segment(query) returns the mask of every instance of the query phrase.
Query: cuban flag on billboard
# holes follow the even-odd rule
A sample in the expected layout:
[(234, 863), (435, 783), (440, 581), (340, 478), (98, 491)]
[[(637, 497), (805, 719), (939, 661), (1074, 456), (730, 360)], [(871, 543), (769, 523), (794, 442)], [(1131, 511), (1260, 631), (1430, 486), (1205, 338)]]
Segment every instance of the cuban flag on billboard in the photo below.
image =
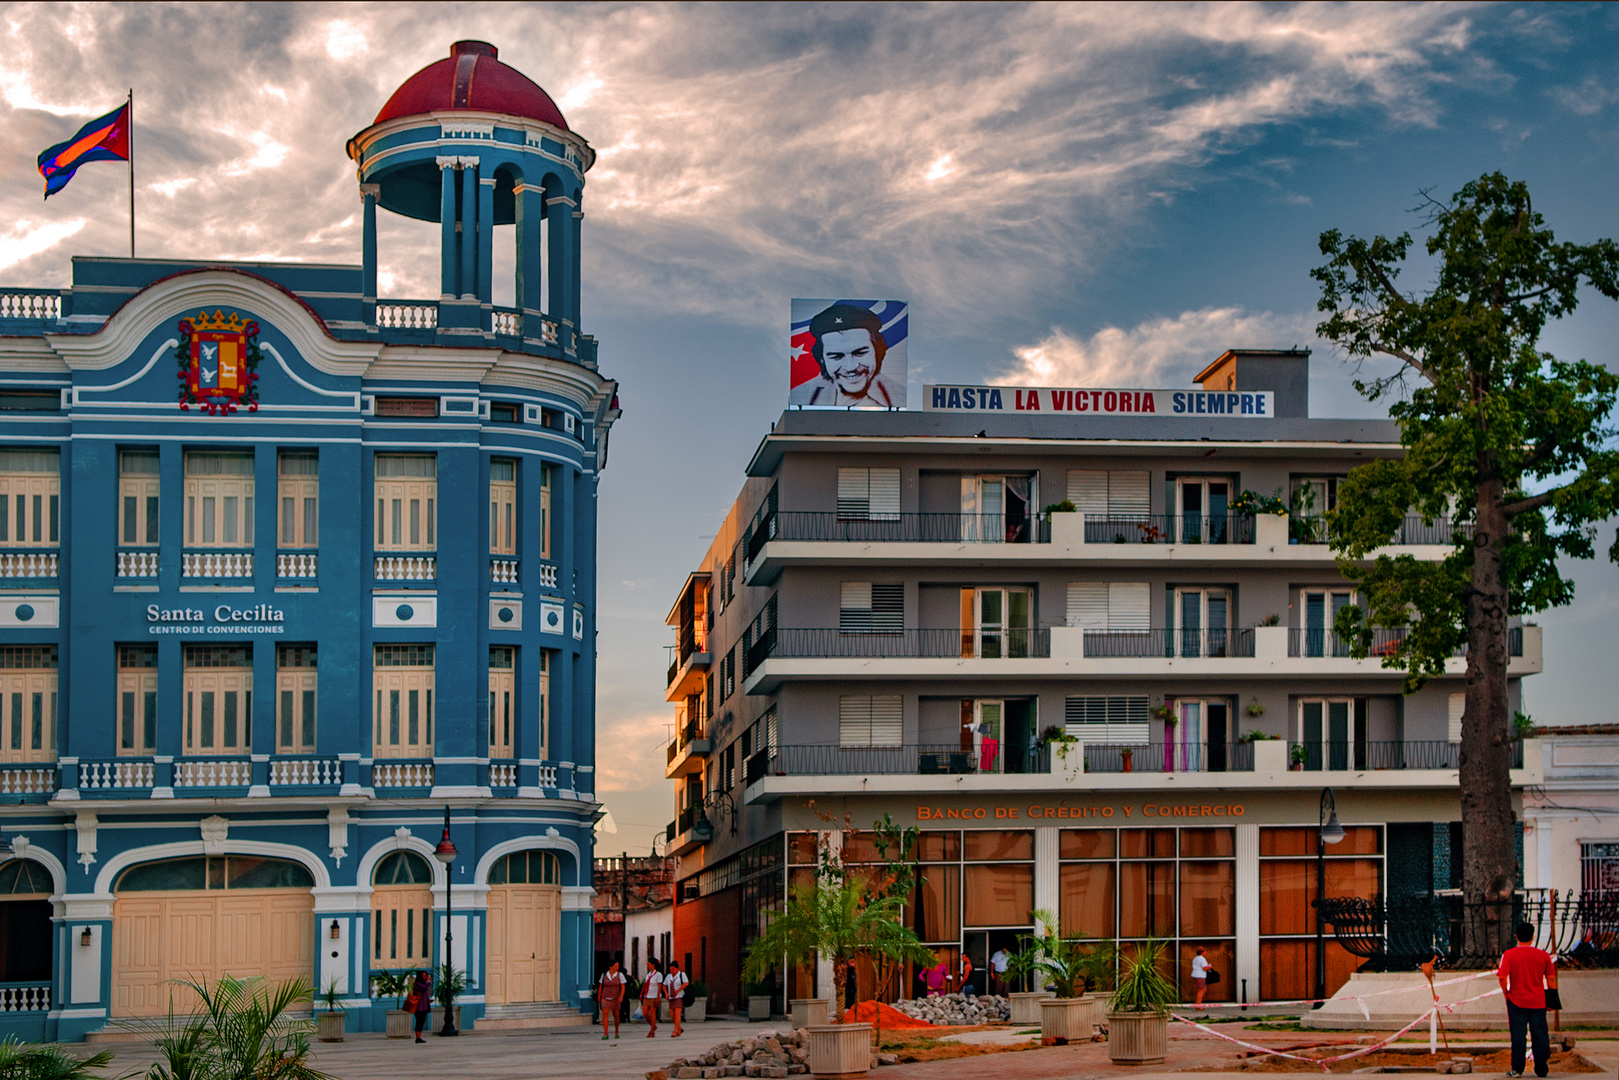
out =
[(808, 406), (878, 408), (905, 408), (907, 404), (907, 374), (908, 302), (895, 300), (793, 299), (791, 305), (789, 405)]

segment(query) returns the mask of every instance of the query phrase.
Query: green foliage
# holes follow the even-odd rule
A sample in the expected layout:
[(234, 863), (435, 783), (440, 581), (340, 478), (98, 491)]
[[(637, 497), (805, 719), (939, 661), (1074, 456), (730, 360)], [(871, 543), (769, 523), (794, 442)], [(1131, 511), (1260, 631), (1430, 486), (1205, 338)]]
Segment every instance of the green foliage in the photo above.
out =
[(147, 1080), (334, 1080), (307, 1064), (313, 1021), (288, 1016), (294, 1008), (312, 999), (310, 982), (302, 977), (271, 986), (260, 978), (238, 979), (227, 975), (215, 983), (183, 981), (198, 995), (199, 1003), (190, 1015), (178, 1018), (171, 1007), (163, 1033), (152, 1043), (162, 1057), (148, 1069)]
[(114, 1057), (113, 1052), (104, 1050), (87, 1058), (81, 1059), (56, 1046), (50, 1045), (26, 1044), (12, 1036), (0, 1041), (0, 1078), (7, 1080), (91, 1080), (98, 1077)]
[(397, 1008), (402, 1009), (405, 996), (409, 993), (415, 977), (415, 971), (377, 971), (372, 974), (373, 995), (377, 997), (392, 997), (397, 999)]
[(1140, 943), (1133, 949), (1134, 955), (1125, 957), (1122, 963), (1117, 985), (1110, 1000), (1110, 1010), (1115, 1013), (1144, 1012), (1166, 1013), (1168, 1006), (1180, 1000), (1178, 988), (1159, 968), (1166, 949), (1165, 942), (1157, 940), (1150, 940)]
[(1531, 738), (1535, 733), (1536, 725), (1531, 716), (1521, 711), (1515, 711), (1513, 717), (1513, 739), (1520, 740)]
[(1261, 741), (1279, 741), (1281, 737), (1278, 735), (1262, 733), (1256, 729), (1251, 730), (1244, 732), (1240, 735), (1238, 741), (1245, 743), (1251, 743)]
[(1308, 750), (1306, 746), (1302, 744), (1297, 744), (1292, 747), (1289, 752), (1289, 760), (1291, 764), (1303, 764), (1307, 761), (1308, 755)]
[(339, 980), (334, 976), (329, 981), (321, 996), (329, 1012), (335, 1012), (340, 1011), (337, 1003), (341, 993)]
[(1043, 511), (1048, 515), (1054, 513), (1071, 513), (1076, 512), (1077, 507), (1071, 500), (1066, 499), (1047, 505)]
[(1031, 918), (1040, 929), (1038, 933), (1025, 939), (1023, 947), (1009, 958), (1008, 971), (1017, 977), (1034, 976), (1041, 984), (1052, 983), (1059, 998), (1076, 998), (1089, 986), (1105, 987), (1113, 980), (1114, 950), (1111, 944), (1104, 942), (1086, 943), (1082, 937), (1062, 937), (1055, 914), (1045, 910), (1031, 911)]
[(709, 989), (704, 981), (700, 980), (693, 980), (690, 987), (695, 999), (700, 1001), (706, 999), (709, 995)]
[(454, 969), (450, 963), (442, 963), (434, 973), (435, 981), (433, 992), (434, 999), (442, 1006), (448, 1008), (455, 997), (461, 995), (466, 989), (467, 981), (465, 972)]
[(1288, 513), (1288, 509), (1281, 495), (1279, 487), (1273, 495), (1268, 496), (1249, 490), (1244, 490), (1229, 502), (1228, 507), (1229, 511), (1235, 514), (1247, 514), (1251, 515), (1264, 514), (1283, 515)]

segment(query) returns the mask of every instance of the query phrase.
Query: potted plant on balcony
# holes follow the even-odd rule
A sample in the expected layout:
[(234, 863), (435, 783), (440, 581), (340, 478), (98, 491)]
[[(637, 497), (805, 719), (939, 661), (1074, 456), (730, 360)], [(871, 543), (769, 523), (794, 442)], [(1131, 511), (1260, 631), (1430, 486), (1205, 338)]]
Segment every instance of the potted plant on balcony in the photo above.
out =
[(317, 1039), (322, 1042), (344, 1042), (344, 1031), (346, 1019), (346, 1012), (338, 1007), (338, 1002), (341, 992), (338, 979), (334, 976), (328, 982), (321, 996), (327, 1011), (317, 1018)]
[(1165, 950), (1163, 941), (1149, 940), (1136, 946), (1125, 959), (1109, 1004), (1108, 1025), (1109, 1058), (1116, 1064), (1154, 1064), (1163, 1062), (1167, 1051), (1168, 1006), (1179, 1000), (1176, 985), (1158, 969)]
[(1290, 771), (1303, 771), (1308, 755), (1307, 747), (1303, 744), (1295, 744), (1289, 752)]
[(410, 1038), (412, 1031), (412, 1015), (403, 1008), (403, 1000), (410, 990), (413, 980), (413, 973), (406, 971), (379, 971), (372, 974), (373, 997), (390, 998), (396, 999), (396, 1007), (386, 1010), (386, 1038)]
[(1266, 711), (1266, 707), (1256, 699), (1250, 702), (1245, 710), (1248, 716), (1256, 719), (1262, 717)]
[(1086, 945), (1081, 938), (1062, 936), (1055, 914), (1049, 911), (1035, 909), (1030, 916), (1040, 929), (1013, 958), (1009, 968), (1019, 975), (1033, 975), (1037, 983), (1050, 988), (1054, 995), (1037, 998), (1043, 1045), (1060, 1045), (1090, 1039), (1096, 1018), (1093, 1001), (1084, 997), (1089, 978), (1111, 963), (1111, 950), (1101, 943)]

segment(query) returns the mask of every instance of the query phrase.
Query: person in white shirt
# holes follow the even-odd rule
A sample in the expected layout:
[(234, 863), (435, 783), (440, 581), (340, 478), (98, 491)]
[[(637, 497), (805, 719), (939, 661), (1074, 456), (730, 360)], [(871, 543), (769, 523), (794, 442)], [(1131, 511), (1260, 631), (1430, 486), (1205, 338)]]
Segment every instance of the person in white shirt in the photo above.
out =
[(1192, 961), (1191, 972), (1195, 995), (1194, 1004), (1198, 1007), (1202, 1007), (1207, 987), (1207, 975), (1210, 965), (1205, 955), (1204, 947), (1198, 947)]
[(669, 964), (670, 971), (663, 979), (663, 993), (669, 1003), (672, 1020), (672, 1028), (671, 1037), (679, 1037), (683, 1032), (682, 1024), (684, 1004), (684, 993), (690, 981), (678, 961), (671, 960)]
[(600, 1006), (604, 1041), (609, 1040), (609, 1023), (611, 1026), (611, 1035), (616, 1038), (619, 1033), (620, 1010), (627, 985), (627, 978), (619, 969), (619, 962), (614, 959), (600, 978), (598, 985), (598, 1002)]
[(655, 1038), (658, 1009), (658, 1002), (663, 998), (663, 977), (655, 960), (648, 959), (646, 963), (646, 976), (640, 991), (640, 998), (643, 1015), (649, 1026), (647, 1038)]
[(991, 955), (990, 962), (991, 995), (1004, 995), (1006, 991), (1006, 975), (1011, 957), (1003, 946)]

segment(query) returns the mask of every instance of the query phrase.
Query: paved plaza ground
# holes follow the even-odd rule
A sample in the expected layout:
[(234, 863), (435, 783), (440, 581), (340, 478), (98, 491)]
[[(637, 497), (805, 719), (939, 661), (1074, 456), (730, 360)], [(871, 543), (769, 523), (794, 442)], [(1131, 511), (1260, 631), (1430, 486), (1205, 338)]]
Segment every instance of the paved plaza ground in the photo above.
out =
[[(623, 1039), (603, 1043), (598, 1029), (474, 1033), (451, 1039), (432, 1037), (423, 1046), (374, 1034), (351, 1035), (341, 1044), (316, 1044), (314, 1066), (343, 1080), (397, 1080), (401, 1077), (464, 1078), (471, 1080), (638, 1080), (678, 1056), (700, 1054), (716, 1044), (781, 1028), (786, 1025), (722, 1020), (690, 1025), (682, 1039), (669, 1039), (667, 1026), (661, 1026), (657, 1040), (647, 1039), (642, 1028), (625, 1027)], [(1190, 1070), (1239, 1065), (1238, 1047), (1181, 1025), (1173, 1025), (1167, 1062), (1149, 1071), (1112, 1066), (1102, 1042), (887, 1067), (872, 1073), (873, 1080), (1033, 1080), (1052, 1077), (1067, 1080), (1128, 1076), (1132, 1080), (1161, 1080), (1165, 1075)], [(1220, 1026), (1220, 1031), (1263, 1046), (1286, 1049), (1341, 1041), (1347, 1050), (1367, 1033), (1247, 1031), (1233, 1024)], [(1611, 1075), (1619, 1075), (1619, 1033), (1573, 1032), (1580, 1052)], [(149, 1046), (116, 1043), (113, 1074), (142, 1070), (156, 1058)], [(1468, 1033), (1467, 1045), (1503, 1043), (1505, 1033)], [(1225, 1075), (1253, 1080), (1254, 1073), (1197, 1072), (1195, 1080), (1216, 1080)], [(1479, 1080), (1490, 1080), (1501, 1073), (1478, 1073)]]

